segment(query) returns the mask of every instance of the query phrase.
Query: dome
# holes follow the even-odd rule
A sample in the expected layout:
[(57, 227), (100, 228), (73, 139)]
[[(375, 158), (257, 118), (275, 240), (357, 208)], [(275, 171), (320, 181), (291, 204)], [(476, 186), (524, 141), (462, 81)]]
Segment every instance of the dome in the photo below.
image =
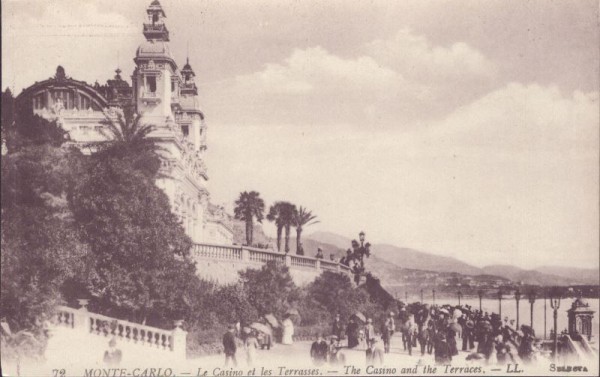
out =
[(168, 43), (161, 41), (146, 41), (141, 44), (138, 48), (136, 53), (136, 57), (141, 58), (167, 58), (173, 60)]

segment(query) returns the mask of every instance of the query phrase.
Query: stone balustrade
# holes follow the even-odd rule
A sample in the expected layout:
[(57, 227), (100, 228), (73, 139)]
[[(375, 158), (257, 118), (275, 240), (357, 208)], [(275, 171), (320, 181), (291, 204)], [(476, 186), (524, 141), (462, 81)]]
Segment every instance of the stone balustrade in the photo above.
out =
[[(233, 246), (199, 243), (193, 245), (192, 252), (193, 257), (198, 263), (198, 270), (200, 275), (207, 278), (230, 283), (237, 279), (237, 272), (249, 267), (256, 268), (270, 261), (274, 261), (290, 268), (291, 275), (301, 283), (307, 283), (316, 277), (324, 270), (342, 273), (350, 275), (350, 268), (335, 261), (329, 261), (306, 256), (280, 253), (272, 250), (255, 248), (244, 246)], [(216, 271), (218, 267), (222, 267), (217, 276), (211, 273)]]
[(56, 325), (62, 327), (66, 327), (74, 330), (85, 336), (94, 336), (105, 337), (110, 339), (115, 338), (121, 344), (137, 345), (142, 348), (155, 349), (170, 353), (177, 359), (185, 359), (186, 355), (186, 342), (187, 334), (181, 327), (181, 323), (177, 323), (174, 330), (166, 330), (114, 318), (95, 313), (89, 312), (84, 304), (81, 309), (76, 309), (64, 306), (58, 306), (56, 317)]

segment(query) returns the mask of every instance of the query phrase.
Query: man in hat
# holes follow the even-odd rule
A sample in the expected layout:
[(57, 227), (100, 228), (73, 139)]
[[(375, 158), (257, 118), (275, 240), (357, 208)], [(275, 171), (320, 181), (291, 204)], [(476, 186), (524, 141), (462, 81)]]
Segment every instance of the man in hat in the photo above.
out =
[(324, 364), (327, 360), (327, 356), (329, 351), (329, 347), (321, 334), (319, 334), (316, 339), (313, 343), (311, 347), (310, 353), (313, 363), (318, 366)]
[(378, 342), (378, 338), (372, 338), (368, 340), (369, 346), (366, 351), (366, 361), (367, 365), (378, 366), (383, 364), (384, 360), (384, 353), (381, 349)]
[(346, 333), (348, 340), (348, 348), (353, 348), (357, 346), (359, 342), (358, 339), (359, 326), (358, 325), (355, 321), (353, 317), (351, 317), (347, 326)]
[(324, 257), (324, 256), (322, 248), (319, 247), (317, 251), (317, 253), (315, 257), (315, 258), (319, 259), (323, 259)]
[(229, 325), (226, 333), (224, 334), (222, 342), (223, 344), (225, 356), (225, 366), (227, 366), (230, 358), (235, 368), (237, 366), (237, 362), (235, 354), (236, 354), (237, 348), (235, 340), (235, 325)]
[(109, 348), (105, 351), (103, 359), (104, 363), (108, 365), (113, 367), (117, 366), (121, 363), (122, 357), (122, 351), (116, 347), (117, 342), (114, 336), (109, 342)]
[(385, 337), (382, 337), (384, 341), (384, 345), (385, 353), (389, 353), (391, 344), (390, 346), (391, 338), (395, 331), (395, 324), (394, 317), (395, 313), (393, 311), (389, 313), (389, 315), (384, 324), (384, 329), (383, 334), (384, 332)]
[(340, 315), (341, 314), (337, 313), (333, 322), (332, 327), (332, 333), (340, 339), (341, 339), (343, 330), (343, 325), (341, 321)]
[(462, 350), (465, 351), (470, 350), (474, 348), (474, 321), (470, 318), (465, 318), (462, 334)]

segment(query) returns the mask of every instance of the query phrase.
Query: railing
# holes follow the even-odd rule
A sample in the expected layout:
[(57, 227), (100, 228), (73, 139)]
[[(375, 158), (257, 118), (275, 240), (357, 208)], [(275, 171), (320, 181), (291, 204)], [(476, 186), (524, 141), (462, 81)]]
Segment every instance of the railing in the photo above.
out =
[(144, 347), (156, 348), (162, 350), (175, 353), (185, 358), (186, 332), (182, 330), (179, 323), (174, 330), (166, 330), (118, 319), (87, 311), (86, 302), (81, 309), (76, 309), (64, 306), (59, 306), (57, 312), (56, 319), (57, 325), (62, 326), (76, 330), (88, 335), (94, 335), (115, 338), (119, 341), (134, 343)]
[(249, 259), (252, 262), (266, 263), (270, 261), (275, 261), (284, 264), (285, 262), (285, 255), (280, 254), (276, 254), (267, 250), (257, 249), (248, 249)]
[(243, 263), (262, 264), (266, 263), (270, 261), (275, 261), (291, 268), (314, 270), (318, 272), (325, 270), (339, 272), (347, 274), (351, 273), (350, 268), (335, 261), (328, 261), (311, 257), (296, 255), (284, 254), (272, 250), (253, 248), (245, 246), (231, 246), (211, 244), (202, 244), (198, 243), (193, 245), (192, 253), (196, 258), (203, 259), (213, 259), (234, 261), (238, 261)]
[(317, 260), (315, 259), (298, 256), (291, 256), (291, 264), (292, 266), (309, 268), (315, 268), (316, 270), (317, 264)]
[(193, 244), (193, 252), (194, 256), (198, 257), (214, 259), (239, 260), (242, 260), (242, 248), (240, 247), (227, 246), (210, 244)]
[(333, 271), (337, 271), (339, 264), (338, 262), (329, 261), (321, 260), (320, 263), (322, 269), (327, 270)]

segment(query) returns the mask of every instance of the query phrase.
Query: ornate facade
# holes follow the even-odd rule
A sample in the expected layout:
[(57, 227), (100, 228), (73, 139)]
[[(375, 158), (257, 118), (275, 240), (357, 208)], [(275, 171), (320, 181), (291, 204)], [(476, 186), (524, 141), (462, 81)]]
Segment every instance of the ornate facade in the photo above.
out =
[(154, 0), (147, 9), (148, 22), (143, 24), (143, 33), (146, 39), (138, 48), (134, 59), (136, 66), (132, 75), (132, 85), (122, 79), (120, 70), (116, 69), (116, 75), (104, 85), (96, 83), (92, 85), (67, 77), (61, 65), (57, 68), (55, 76), (26, 88), (17, 98), (17, 106), (31, 107), (34, 113), (47, 119), (56, 121), (69, 133), (71, 141), (81, 146), (106, 139), (103, 122), (108, 117), (116, 117), (116, 112), (131, 109), (142, 116), (141, 123), (153, 125), (156, 129), (149, 135), (161, 148), (161, 173), (156, 183), (169, 197), (173, 212), (180, 218), (187, 234), (196, 242), (230, 244), (234, 241), (230, 218), (223, 209), (210, 203), (207, 183), (208, 179), (204, 156), (207, 146), (207, 128), (198, 98), (198, 89), (194, 80), (195, 74), (188, 60), (180, 71), (171, 53), (169, 45), (169, 33), (165, 23), (166, 15), (159, 1)]

